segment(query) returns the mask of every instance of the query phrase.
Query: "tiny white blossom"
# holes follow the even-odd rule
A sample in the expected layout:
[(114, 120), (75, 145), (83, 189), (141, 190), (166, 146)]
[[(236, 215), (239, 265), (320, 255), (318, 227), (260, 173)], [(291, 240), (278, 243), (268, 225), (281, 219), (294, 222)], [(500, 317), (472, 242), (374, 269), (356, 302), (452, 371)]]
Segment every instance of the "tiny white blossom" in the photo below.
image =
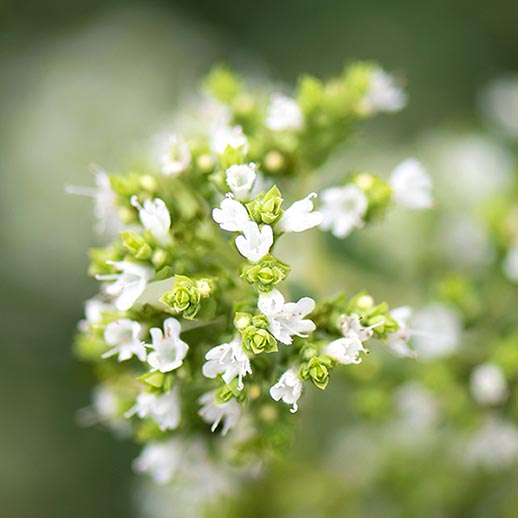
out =
[(252, 162), (248, 164), (243, 164), (233, 165), (226, 170), (226, 182), (229, 187), (237, 199), (243, 201), (249, 199), (252, 188), (256, 179), (256, 164)]
[(393, 112), (401, 110), (406, 104), (407, 100), (406, 94), (397, 84), (393, 76), (389, 74), (380, 68), (376, 68), (371, 74), (369, 86), (367, 92), (362, 100), (362, 106), (368, 113), (385, 112)]
[(94, 297), (94, 298), (87, 300), (84, 305), (85, 307), (85, 318), (79, 322), (78, 326), (81, 331), (86, 331), (90, 325), (94, 327), (101, 322), (103, 317), (103, 313), (115, 312), (115, 308), (113, 305)]
[(362, 189), (355, 185), (348, 185), (344, 187), (332, 187), (322, 192), (322, 204), (320, 211), (322, 218), (321, 229), (331, 231), (336, 238), (344, 238), (351, 233), (354, 228), (359, 228), (363, 226), (363, 219), (368, 207), (368, 200)]
[(104, 332), (104, 338), (107, 344), (112, 348), (101, 356), (107, 358), (118, 354), (118, 361), (120, 362), (128, 360), (134, 355), (138, 357), (140, 361), (145, 361), (146, 357), (146, 352), (145, 347), (140, 338), (142, 327), (140, 323), (127, 319), (119, 319), (107, 325)]
[(150, 231), (153, 236), (161, 246), (166, 246), (171, 243), (171, 236), (169, 231), (171, 226), (171, 219), (169, 211), (164, 201), (156, 197), (153, 201), (145, 199), (144, 206), (141, 206), (138, 201), (136, 196), (131, 196), (131, 204), (139, 210), (139, 217), (141, 222), (145, 229)]
[(189, 348), (187, 344), (180, 339), (181, 326), (177, 319), (169, 318), (163, 322), (164, 334), (160, 328), (151, 328), (150, 332), (152, 339), (152, 345), (146, 344), (147, 347), (154, 349), (147, 357), (147, 361), (152, 367), (151, 371), (169, 372), (178, 368), (181, 366)]
[(508, 398), (508, 390), (505, 378), (503, 372), (497, 365), (490, 363), (484, 363), (476, 367), (472, 372), (470, 378), (470, 389), (473, 397), (478, 403), (488, 405), (494, 405), (502, 403)]
[(213, 348), (206, 353), (205, 357), (207, 361), (202, 368), (203, 375), (209, 378), (216, 378), (218, 374), (222, 374), (222, 378), (227, 385), (235, 378), (238, 377), (238, 389), (242, 390), (243, 386), (242, 379), (246, 374), (252, 374), (249, 358), (243, 350), (240, 337), (239, 336), (229, 343), (224, 343)]
[(123, 311), (130, 309), (144, 291), (148, 281), (154, 276), (154, 269), (150, 267), (127, 261), (116, 262), (107, 260), (107, 264), (113, 265), (120, 273), (111, 275), (98, 275), (96, 278), (103, 281), (113, 280), (113, 283), (105, 287), (104, 291), (109, 295), (116, 297), (115, 301), (115, 305), (118, 310)]
[(213, 132), (211, 146), (213, 151), (218, 154), (223, 154), (227, 147), (236, 149), (241, 148), (245, 155), (248, 150), (248, 142), (246, 137), (243, 132), (242, 128), (239, 126), (229, 127), (231, 126), (223, 126), (218, 128)]
[(133, 468), (139, 473), (146, 473), (150, 474), (154, 481), (159, 484), (164, 485), (172, 481), (175, 475), (180, 468), (185, 446), (180, 440), (174, 438), (166, 441), (148, 443), (143, 449), (139, 456), (133, 461)]
[(353, 364), (359, 364), (363, 361), (360, 357), (361, 352), (365, 353), (369, 352), (363, 347), (363, 345), (359, 338), (350, 336), (348, 337), (340, 338), (329, 343), (323, 349), (324, 354), (329, 356), (339, 363), (344, 365)]
[(126, 413), (126, 417), (130, 417), (136, 414), (141, 419), (148, 417), (152, 418), (157, 424), (162, 431), (169, 430), (173, 430), (177, 428), (180, 422), (180, 407), (176, 390), (175, 388), (171, 392), (160, 395), (156, 395), (148, 392), (141, 392), (138, 396), (135, 405)]
[(268, 253), (273, 243), (273, 233), (272, 228), (268, 225), (264, 225), (260, 230), (256, 222), (250, 221), (243, 225), (243, 235), (238, 236), (235, 241), (236, 246), (241, 255), (242, 255), (252, 262), (258, 262), (262, 257)]
[(302, 129), (304, 125), (304, 120), (303, 115), (298, 105), (295, 100), (279, 93), (276, 93), (272, 95), (265, 122), (266, 127), (275, 131), (297, 131)]
[(187, 170), (191, 161), (191, 154), (189, 148), (186, 143), (185, 140), (177, 135), (170, 135), (168, 138), (167, 147), (166, 151), (162, 154), (161, 161), (161, 172), (166, 176), (176, 176)]
[(395, 203), (401, 206), (412, 209), (424, 209), (429, 208), (433, 205), (433, 201), (431, 193), (432, 187), (432, 179), (419, 161), (411, 157), (397, 165), (390, 175), (389, 182), (393, 190), (392, 197)]
[(244, 205), (230, 197), (226, 197), (221, 203), (219, 208), (213, 209), (212, 216), (214, 220), (223, 230), (232, 231), (243, 231), (245, 226), (250, 220), (247, 209)]
[(298, 401), (301, 396), (303, 386), (302, 382), (298, 376), (298, 369), (295, 367), (292, 368), (283, 373), (277, 383), (270, 388), (270, 396), (276, 401), (282, 400), (285, 403), (293, 407), (289, 410), (293, 413), (297, 411), (298, 407)]
[(356, 338), (362, 342), (368, 341), (373, 335), (372, 327), (366, 327), (361, 324), (359, 315), (355, 314), (352, 314), (345, 317), (340, 327), (343, 335), (347, 338)]
[(513, 282), (518, 282), (518, 238), (515, 244), (511, 248), (504, 259), (503, 268), (504, 273), (509, 280)]
[(276, 229), (282, 232), (301, 232), (317, 226), (322, 223), (323, 218), (321, 213), (313, 210), (314, 206), (313, 205), (312, 199), (318, 196), (316, 193), (311, 193), (305, 198), (295, 202), (285, 211), (276, 225)]
[(445, 357), (455, 352), (459, 344), (462, 328), (462, 323), (460, 315), (453, 309), (440, 304), (433, 304), (417, 311), (411, 321), (413, 342), (416, 351), (421, 359), (426, 360)]
[(397, 355), (403, 357), (416, 358), (416, 352), (411, 349), (408, 343), (411, 336), (411, 332), (409, 328), (409, 323), (412, 316), (412, 308), (407, 306), (403, 306), (394, 309), (390, 312), (391, 316), (395, 319), (399, 326), (399, 329), (393, 333), (389, 333), (387, 336), (387, 346)]
[(216, 391), (212, 391), (201, 396), (198, 401), (203, 406), (198, 413), (203, 420), (211, 425), (211, 431), (214, 432), (223, 419), (223, 425), (221, 435), (225, 436), (229, 430), (235, 427), (241, 415), (241, 408), (238, 402), (233, 398), (226, 402), (221, 404), (216, 403), (215, 398)]
[(275, 289), (268, 293), (259, 295), (258, 306), (260, 311), (267, 317), (269, 324), (268, 329), (275, 338), (286, 345), (292, 344), (292, 336), (295, 335), (303, 337), (315, 330), (316, 326), (312, 320), (303, 318), (314, 310), (315, 305), (315, 301), (308, 297), (303, 297), (297, 302), (290, 302), (286, 303), (284, 297), (278, 290)]

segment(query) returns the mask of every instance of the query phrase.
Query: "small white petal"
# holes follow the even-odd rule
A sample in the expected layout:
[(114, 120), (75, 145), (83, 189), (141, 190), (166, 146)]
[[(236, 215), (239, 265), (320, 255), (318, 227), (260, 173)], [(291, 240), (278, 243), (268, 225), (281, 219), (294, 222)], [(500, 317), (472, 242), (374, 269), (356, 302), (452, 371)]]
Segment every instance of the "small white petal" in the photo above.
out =
[(399, 164), (392, 172), (390, 176), (389, 181), (393, 191), (393, 199), (395, 203), (404, 207), (414, 209), (423, 209), (430, 208), (433, 204), (431, 192), (433, 186), (431, 178), (422, 165), (418, 160), (411, 158)]
[(317, 211), (313, 211), (313, 198), (317, 197), (317, 193), (310, 193), (307, 197), (292, 204), (284, 213), (275, 227), (282, 232), (301, 232), (317, 226), (322, 223), (323, 217), (321, 213)]
[(235, 241), (236, 246), (241, 255), (242, 255), (254, 263), (259, 261), (262, 257), (268, 253), (273, 243), (273, 233), (272, 228), (268, 225), (264, 225), (260, 230), (256, 222), (248, 221), (243, 228), (243, 235), (238, 236)]
[(221, 203), (220, 208), (215, 208), (212, 214), (214, 221), (219, 224), (223, 230), (232, 231), (243, 231), (244, 227), (250, 220), (246, 207), (239, 202), (231, 198), (227, 197)]

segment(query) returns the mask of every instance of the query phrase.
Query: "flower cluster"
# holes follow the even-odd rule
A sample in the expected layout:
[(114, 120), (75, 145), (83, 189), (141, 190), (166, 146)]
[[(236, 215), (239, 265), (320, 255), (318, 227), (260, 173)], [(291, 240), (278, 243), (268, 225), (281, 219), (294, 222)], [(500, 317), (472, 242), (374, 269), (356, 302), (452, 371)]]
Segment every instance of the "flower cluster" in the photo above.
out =
[[(135, 468), (151, 473), (158, 482), (169, 482), (177, 468), (180, 444), (210, 441), (222, 446), (233, 435), (233, 454), (260, 458), (287, 443), (302, 393), (312, 386), (324, 390), (336, 366), (357, 367), (367, 355), (367, 343), (382, 342), (407, 357), (409, 333), (403, 308), (391, 311), (386, 303), (376, 303), (365, 291), (348, 298), (343, 293), (318, 303), (310, 295), (292, 300), (288, 280), (290, 265), (275, 255), (276, 244), (288, 233), (301, 233), (319, 228), (342, 238), (358, 227), (381, 216), (393, 203), (418, 210), (432, 206), (430, 179), (420, 163), (411, 158), (398, 165), (387, 180), (366, 172), (349, 174), (343, 185), (324, 189), (319, 196), (312, 188), (295, 197), (300, 185), (349, 135), (359, 121), (377, 113), (398, 111), (405, 103), (405, 95), (390, 75), (368, 62), (349, 66), (342, 75), (327, 82), (306, 76), (292, 97), (274, 92), (266, 103), (247, 88), (242, 79), (225, 69), (215, 69), (206, 80), (207, 95), (198, 118), (202, 121), (198, 130), (180, 137), (179, 133), (167, 137), (155, 165), (140, 166), (127, 175), (98, 174), (95, 196), (99, 230), (116, 229), (120, 235), (105, 246), (91, 250), (90, 274), (100, 281), (100, 293), (87, 302), (85, 320), (81, 321), (76, 342), (77, 355), (92, 363), (102, 383), (109, 386), (113, 421), (127, 420), (129, 431), (146, 447)], [(220, 431), (225, 440), (209, 432)]]

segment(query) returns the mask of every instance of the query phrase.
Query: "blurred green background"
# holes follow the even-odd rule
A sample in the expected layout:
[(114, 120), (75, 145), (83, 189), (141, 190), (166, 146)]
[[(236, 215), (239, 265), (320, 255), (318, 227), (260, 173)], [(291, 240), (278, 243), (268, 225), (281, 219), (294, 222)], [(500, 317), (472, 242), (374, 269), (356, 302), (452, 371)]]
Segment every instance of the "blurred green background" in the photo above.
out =
[(291, 83), (303, 71), (325, 76), (338, 72), (346, 61), (371, 58), (406, 78), (411, 104), (401, 115), (378, 122), (393, 141), (404, 142), (420, 131), (446, 125), (474, 127), (478, 124), (477, 94), (487, 81), (518, 68), (518, 3), (508, 1), (456, 0), (429, 2), (402, 0), (389, 2), (328, 0), (272, 1), (202, 0), (152, 1), (96, 0), (68, 2), (56, 0), (6, 1), (0, 2), (0, 234), (2, 246), (0, 276), (2, 291), (0, 317), (4, 335), (0, 399), (2, 414), (0, 430), (0, 515), (8, 518), (131, 517), (134, 489), (130, 463), (137, 449), (102, 431), (80, 428), (75, 421), (76, 410), (89, 403), (89, 374), (73, 357), (70, 345), (75, 326), (82, 313), (82, 300), (94, 294), (94, 284), (86, 279), (87, 247), (95, 243), (89, 201), (64, 195), (64, 184), (91, 185), (88, 164), (94, 161), (109, 169), (117, 168), (131, 150), (147, 145), (148, 137), (169, 119), (175, 107), (214, 62), (226, 61), (245, 73)]

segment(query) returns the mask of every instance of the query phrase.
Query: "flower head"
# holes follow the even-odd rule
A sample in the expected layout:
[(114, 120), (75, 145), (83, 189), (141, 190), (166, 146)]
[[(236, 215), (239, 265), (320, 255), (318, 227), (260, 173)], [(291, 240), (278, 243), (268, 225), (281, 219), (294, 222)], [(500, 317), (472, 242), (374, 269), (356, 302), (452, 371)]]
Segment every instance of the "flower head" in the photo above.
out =
[(495, 405), (504, 402), (508, 396), (508, 390), (505, 378), (502, 371), (497, 365), (490, 363), (484, 363), (476, 367), (472, 372), (470, 378), (470, 386), (472, 395), (477, 402), (488, 405)]
[(241, 407), (234, 397), (223, 403), (217, 403), (215, 400), (216, 391), (212, 391), (201, 396), (198, 401), (202, 406), (199, 412), (200, 417), (206, 422), (212, 425), (211, 430), (213, 433), (223, 419), (223, 425), (221, 435), (226, 435), (230, 429), (235, 427), (241, 415)]
[(131, 196), (131, 204), (139, 210), (139, 215), (141, 222), (145, 229), (150, 231), (153, 236), (161, 246), (166, 246), (171, 243), (171, 236), (169, 231), (171, 226), (171, 221), (170, 214), (163, 200), (156, 198), (152, 201), (150, 200), (146, 200), (143, 207), (139, 204), (136, 196)]
[(282, 232), (301, 232), (317, 226), (322, 223), (323, 217), (321, 213), (313, 210), (313, 204), (312, 199), (318, 196), (316, 193), (311, 193), (305, 198), (295, 202), (285, 211), (276, 225), (276, 229)]
[(305, 336), (315, 330), (315, 325), (311, 320), (303, 318), (314, 310), (315, 305), (315, 301), (308, 297), (303, 297), (297, 303), (291, 302), (286, 303), (283, 296), (278, 290), (275, 289), (270, 292), (265, 294), (260, 294), (258, 302), (259, 309), (268, 319), (268, 329), (275, 338), (281, 342), (288, 345), (292, 343), (292, 336)]
[(298, 407), (297, 403), (302, 393), (302, 387), (303, 389), (302, 381), (298, 376), (298, 368), (292, 366), (292, 368), (283, 373), (276, 384), (270, 388), (270, 396), (276, 401), (282, 400), (285, 404), (292, 405), (291, 413), (297, 412)]
[(181, 464), (185, 445), (175, 437), (166, 441), (154, 442), (148, 443), (143, 449), (139, 456), (133, 461), (133, 468), (140, 473), (149, 473), (155, 482), (162, 485), (167, 484), (172, 481)]
[(180, 422), (180, 408), (176, 389), (173, 389), (171, 392), (159, 395), (143, 391), (138, 395), (136, 403), (126, 414), (126, 417), (130, 417), (136, 414), (141, 419), (148, 417), (152, 418), (157, 424), (162, 431), (169, 430), (173, 430), (177, 428)]
[(432, 180), (420, 162), (416, 159), (410, 158), (400, 163), (392, 172), (390, 176), (389, 181), (393, 191), (393, 199), (395, 203), (404, 207), (414, 209), (423, 209), (430, 208), (433, 203), (431, 194), (432, 184)]
[(187, 344), (180, 339), (181, 326), (177, 319), (169, 318), (163, 324), (164, 330), (164, 334), (160, 328), (151, 328), (150, 332), (152, 339), (152, 345), (146, 344), (146, 346), (155, 350), (148, 355), (147, 360), (153, 370), (157, 370), (164, 373), (177, 369), (181, 366), (189, 348)]
[(412, 316), (412, 307), (404, 306), (392, 310), (390, 314), (396, 321), (399, 326), (399, 329), (393, 333), (389, 333), (387, 336), (387, 345), (397, 356), (415, 358), (417, 353), (409, 347), (408, 343), (411, 336), (411, 332), (409, 328), (409, 323)]
[(243, 132), (242, 128), (239, 126), (229, 127), (231, 126), (224, 126), (216, 129), (212, 136), (212, 150), (218, 154), (223, 154), (228, 147), (235, 149), (242, 149), (243, 153), (248, 152), (248, 142), (246, 137)]
[(140, 338), (142, 328), (141, 323), (127, 319), (119, 319), (107, 325), (104, 332), (104, 338), (107, 344), (113, 348), (103, 354), (103, 358), (111, 357), (117, 354), (119, 362), (128, 360), (134, 355), (138, 357), (140, 361), (145, 361), (146, 357), (146, 352), (145, 347)]
[(344, 365), (353, 364), (358, 364), (362, 362), (360, 355), (361, 352), (367, 352), (359, 338), (351, 336), (337, 339), (326, 345), (323, 349), (324, 354), (330, 357), (339, 363)]
[(357, 185), (348, 185), (344, 187), (333, 187), (326, 190), (322, 193), (322, 205), (320, 209), (322, 216), (322, 222), (320, 226), (323, 230), (330, 230), (336, 238), (343, 238), (350, 234), (353, 229), (363, 226), (363, 219), (368, 207), (368, 200), (364, 192)]
[(207, 362), (203, 365), (202, 374), (209, 378), (215, 378), (218, 374), (222, 374), (222, 379), (228, 385), (233, 379), (238, 378), (238, 389), (242, 390), (243, 386), (242, 379), (247, 374), (252, 374), (249, 358), (243, 350), (240, 337), (236, 337), (232, 342), (219, 345), (209, 350), (205, 356)]
[(271, 102), (268, 109), (265, 125), (270, 129), (276, 131), (297, 131), (302, 129), (304, 125), (303, 115), (298, 105), (295, 100), (279, 93), (272, 94)]
[(256, 172), (256, 165), (252, 162), (248, 164), (233, 165), (226, 170), (226, 183), (238, 200), (247, 200), (249, 197), (257, 177)]
[(232, 231), (243, 231), (244, 227), (250, 220), (246, 207), (244, 205), (230, 197), (226, 197), (221, 203), (219, 208), (213, 209), (212, 215), (214, 220), (223, 230)]
[(272, 228), (268, 225), (263, 225), (260, 230), (256, 222), (250, 221), (243, 225), (243, 235), (238, 236), (235, 241), (236, 247), (241, 254), (252, 262), (256, 263), (257, 262), (268, 253), (273, 243), (273, 233)]
[(187, 170), (191, 161), (191, 154), (189, 148), (183, 139), (177, 135), (169, 135), (167, 149), (163, 154), (161, 158), (161, 171), (166, 176), (176, 176)]
[(369, 113), (384, 112), (393, 112), (401, 110), (406, 104), (406, 94), (396, 83), (395, 78), (380, 68), (375, 68), (371, 74), (369, 88), (362, 101), (363, 108)]

